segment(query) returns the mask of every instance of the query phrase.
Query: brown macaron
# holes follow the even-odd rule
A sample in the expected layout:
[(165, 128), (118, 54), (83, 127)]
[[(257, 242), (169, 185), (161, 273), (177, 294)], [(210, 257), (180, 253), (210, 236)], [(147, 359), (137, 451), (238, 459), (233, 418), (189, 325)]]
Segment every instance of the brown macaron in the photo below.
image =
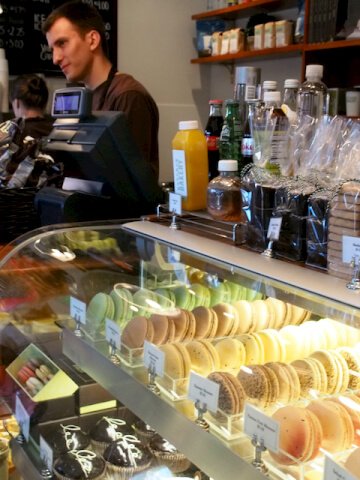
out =
[(128, 322), (123, 331), (121, 337), (121, 343), (126, 346), (130, 349), (142, 348), (145, 340), (152, 342), (154, 335), (154, 330), (153, 325), (149, 319), (143, 316), (138, 316), (133, 318)]
[(208, 379), (218, 383), (220, 387), (219, 394), (219, 400), (218, 405), (219, 409), (217, 413), (210, 412), (218, 421), (227, 421), (226, 415), (234, 415), (242, 412), (245, 404), (246, 396), (241, 384), (235, 376), (227, 372), (213, 372), (208, 377)]
[(194, 315), (196, 324), (194, 339), (200, 339), (211, 338), (215, 336), (217, 331), (218, 323), (218, 319), (215, 310), (211, 308), (203, 306), (199, 306), (192, 310), (192, 314)]

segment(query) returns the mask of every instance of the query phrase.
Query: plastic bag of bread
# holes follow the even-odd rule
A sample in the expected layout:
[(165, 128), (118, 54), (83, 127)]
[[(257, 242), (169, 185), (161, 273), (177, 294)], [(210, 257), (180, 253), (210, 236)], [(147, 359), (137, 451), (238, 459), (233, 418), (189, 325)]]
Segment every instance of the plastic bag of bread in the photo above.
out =
[[(351, 181), (341, 184), (336, 194), (331, 201), (330, 209), (328, 235), (328, 273), (346, 280), (352, 279), (353, 269), (351, 265), (351, 245), (353, 241), (349, 237), (360, 237), (360, 181)], [(356, 258), (357, 262), (359, 262), (359, 258)], [(349, 243), (345, 243), (348, 239)]]
[(311, 182), (297, 179), (288, 181), (282, 186), (276, 190), (274, 201), (274, 209), (272, 213), (273, 216), (282, 218), (280, 233), (279, 239), (273, 244), (273, 250), (277, 255), (291, 260), (300, 261), (304, 261), (306, 257), (306, 222), (308, 211), (308, 202), (310, 195), (314, 193), (315, 187)]
[(230, 30), (229, 52), (230, 54), (234, 54), (244, 50), (245, 48), (245, 33), (243, 29), (237, 28), (235, 28)]
[(328, 229), (328, 225), (330, 201), (334, 194), (334, 190), (322, 190), (310, 195), (308, 202), (308, 215), (306, 219), (306, 264), (315, 267), (325, 269), (327, 268), (327, 251)]
[(243, 173), (241, 193), (242, 193), (242, 209), (247, 222), (246, 231), (246, 243), (248, 247), (257, 251), (263, 251), (267, 245), (267, 233), (269, 222), (273, 212), (275, 195), (276, 190), (280, 185), (280, 178), (267, 170), (252, 165), (247, 172)]
[(211, 41), (211, 48), (212, 56), (216, 56), (221, 54), (221, 50), (222, 38), (223, 32), (215, 32), (212, 34)]

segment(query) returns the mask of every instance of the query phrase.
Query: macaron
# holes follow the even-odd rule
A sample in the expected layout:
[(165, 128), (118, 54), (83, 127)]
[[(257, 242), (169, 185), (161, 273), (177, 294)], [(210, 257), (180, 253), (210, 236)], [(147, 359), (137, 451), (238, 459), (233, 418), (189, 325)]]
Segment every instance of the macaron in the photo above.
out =
[(26, 381), (26, 385), (33, 395), (39, 392), (44, 386), (44, 385), (41, 381), (41, 380), (35, 377), (31, 377)]
[(314, 358), (320, 362), (323, 366), (326, 372), (327, 380), (327, 393), (331, 394), (335, 393), (338, 387), (338, 378), (340, 373), (339, 370), (339, 365), (336, 361), (334, 356), (330, 353), (332, 351), (320, 350), (312, 353), (310, 358)]
[(192, 310), (195, 307), (196, 297), (194, 292), (190, 290), (189, 286), (183, 285), (174, 288), (174, 293), (176, 300), (176, 306), (180, 308), (188, 310)]
[(216, 413), (210, 412), (219, 422), (227, 421), (227, 416), (241, 413), (244, 408), (246, 397), (244, 390), (241, 384), (235, 376), (227, 372), (212, 372), (208, 377), (208, 379), (218, 384), (219, 384), (219, 400), (218, 407), (219, 409)]
[(92, 331), (97, 332), (103, 331), (105, 327), (105, 319), (108, 318), (112, 320), (114, 318), (115, 308), (113, 300), (107, 293), (99, 292), (92, 297), (87, 307), (86, 314), (87, 319), (86, 324), (86, 328)]
[(285, 357), (285, 346), (280, 336), (276, 330), (272, 329), (266, 329), (256, 333), (256, 337), (260, 340), (263, 345), (264, 355), (264, 362), (284, 361)]
[(191, 362), (191, 368), (197, 373), (201, 375), (206, 376), (212, 372), (218, 370), (220, 366), (220, 360), (218, 352), (209, 340), (193, 340), (185, 345), (189, 353)]
[(263, 300), (257, 299), (251, 303), (252, 308), (253, 330), (251, 331), (260, 331), (264, 329), (268, 328), (269, 324), (270, 316), (270, 311), (267, 303)]
[(252, 307), (250, 302), (246, 300), (239, 300), (233, 303), (233, 305), (238, 312), (239, 322), (238, 327), (237, 334), (249, 333), (253, 324), (252, 315)]
[(286, 404), (293, 400), (293, 388), (289, 374), (285, 365), (279, 362), (270, 362), (265, 364), (265, 366), (273, 371), (277, 378), (279, 386), (279, 392), (277, 400), (278, 402)]
[(346, 394), (335, 397), (334, 396), (325, 398), (326, 401), (332, 401), (341, 405), (346, 409), (351, 418), (353, 424), (354, 430), (354, 443), (359, 446), (360, 444), (360, 399), (355, 395), (350, 393), (346, 393)]
[(321, 386), (320, 379), (316, 365), (311, 359), (299, 359), (292, 362), (291, 364), (295, 369), (298, 376), (301, 388), (301, 395), (306, 398), (310, 396), (311, 390), (319, 392)]
[(17, 373), (17, 377), (21, 383), (25, 384), (29, 378), (34, 377), (35, 377), (35, 372), (27, 366), (25, 365), (23, 365)]
[(194, 315), (196, 324), (194, 339), (213, 338), (216, 334), (218, 326), (218, 318), (216, 313), (214, 309), (203, 306), (198, 306), (192, 310), (192, 314)]
[(296, 406), (290, 405), (279, 408), (271, 417), (279, 423), (280, 430), (279, 447), (279, 453), (269, 451), (270, 455), (278, 464), (285, 465), (291, 465), (312, 460), (318, 455), (322, 440), (322, 430), (321, 425), (317, 417), (309, 410)]
[(246, 394), (247, 400), (251, 403), (262, 408), (267, 407), (270, 395), (270, 382), (265, 370), (259, 365), (253, 365), (251, 366), (245, 366), (241, 367), (237, 375), (237, 377), (241, 384)]
[(122, 327), (124, 327), (129, 320), (131, 319), (133, 312), (130, 307), (133, 301), (132, 294), (129, 289), (125, 288), (120, 288), (116, 287), (110, 292), (110, 296), (114, 303), (115, 312), (114, 313), (114, 321)]
[(312, 400), (305, 408), (315, 414), (320, 422), (323, 434), (321, 446), (330, 452), (338, 452), (348, 449), (354, 441), (354, 427), (350, 415), (343, 406), (337, 403), (323, 400)]
[(165, 315), (157, 314), (150, 314), (149, 320), (152, 324), (154, 333), (153, 334), (152, 342), (156, 345), (161, 345), (165, 343), (174, 341), (175, 335), (175, 326), (174, 322), (172, 318)]
[(156, 293), (148, 289), (143, 288), (139, 288), (136, 292), (133, 293), (133, 301), (130, 307), (135, 315), (140, 316), (149, 316), (155, 310), (159, 312), (161, 309), (157, 301), (157, 297)]
[(355, 390), (360, 390), (360, 354), (355, 349), (348, 347), (338, 347), (337, 351), (345, 360), (348, 366), (349, 370), (349, 380), (348, 385), (350, 389)]
[(220, 303), (226, 302), (230, 302), (231, 290), (227, 287), (226, 287), (224, 283), (219, 283), (215, 286), (209, 288), (211, 296), (210, 308), (211, 307)]
[(125, 327), (122, 333), (121, 338), (121, 343), (130, 349), (135, 349), (142, 348), (145, 340), (152, 342), (154, 335), (154, 328), (152, 323), (147, 317), (141, 316), (136, 316), (129, 321)]
[(238, 338), (243, 344), (245, 348), (246, 356), (246, 365), (251, 365), (264, 363), (264, 355), (263, 344), (252, 334), (244, 334), (238, 337)]
[(233, 305), (226, 303), (218, 303), (211, 308), (215, 311), (218, 321), (218, 325), (216, 333), (216, 337), (233, 336), (237, 332), (239, 324), (239, 319), (237, 311)]
[(164, 381), (170, 382), (169, 387), (173, 389), (175, 387), (171, 383), (175, 380), (177, 386), (181, 388), (185, 388), (187, 384), (191, 366), (191, 361), (190, 356), (188, 351), (183, 344), (179, 343), (174, 343), (170, 344), (166, 344), (161, 346), (161, 350), (165, 353), (165, 359), (164, 372), (168, 378)]
[(195, 297), (194, 308), (200, 306), (209, 307), (211, 302), (211, 296), (210, 291), (208, 287), (199, 283), (195, 283), (190, 286), (189, 290)]
[(178, 308), (176, 310), (171, 316), (174, 326), (174, 342), (178, 342), (183, 340), (185, 336), (188, 329), (189, 317), (186, 311), (182, 309)]
[(222, 371), (229, 372), (236, 375), (241, 366), (245, 365), (246, 357), (246, 353), (244, 345), (241, 341), (235, 338), (224, 338), (215, 343), (215, 348), (218, 353), (220, 361), (220, 365), (219, 369)]
[(35, 374), (36, 372), (36, 377), (39, 378), (45, 385), (48, 381), (48, 379), (47, 375), (44, 374), (40, 369), (41, 368), (37, 368)]
[(271, 319), (269, 323), (269, 328), (279, 329), (284, 326), (285, 316), (286, 318), (287, 308), (286, 303), (281, 300), (277, 299), (273, 297), (269, 297), (265, 300), (270, 307), (273, 311), (273, 314)]

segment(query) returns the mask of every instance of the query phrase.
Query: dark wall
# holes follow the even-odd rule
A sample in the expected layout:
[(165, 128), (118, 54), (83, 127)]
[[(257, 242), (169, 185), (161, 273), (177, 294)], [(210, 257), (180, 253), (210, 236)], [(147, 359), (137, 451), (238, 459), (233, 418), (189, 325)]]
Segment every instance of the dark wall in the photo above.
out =
[[(0, 0), (4, 11), (0, 15), (0, 47), (5, 49), (9, 65), (9, 75), (17, 75), (23, 73), (43, 73), (48, 76), (62, 75), (58, 67), (53, 65), (51, 52), (47, 45), (47, 41), (41, 30), (42, 23), (49, 13), (55, 8), (67, 0)], [(115, 66), (117, 62), (117, 0), (82, 0), (93, 5), (99, 10), (103, 18), (108, 34), (108, 42), (110, 59)]]

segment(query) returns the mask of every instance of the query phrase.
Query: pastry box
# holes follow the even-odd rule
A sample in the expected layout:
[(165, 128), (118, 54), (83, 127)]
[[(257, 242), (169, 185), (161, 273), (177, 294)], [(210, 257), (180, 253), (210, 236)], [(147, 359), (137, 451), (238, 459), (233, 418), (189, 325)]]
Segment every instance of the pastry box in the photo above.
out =
[(30, 344), (22, 352), (7, 368), (6, 370), (9, 375), (34, 402), (38, 402), (57, 399), (58, 398), (71, 396), (78, 388), (75, 382), (68, 377), (61, 369), (34, 344)]

